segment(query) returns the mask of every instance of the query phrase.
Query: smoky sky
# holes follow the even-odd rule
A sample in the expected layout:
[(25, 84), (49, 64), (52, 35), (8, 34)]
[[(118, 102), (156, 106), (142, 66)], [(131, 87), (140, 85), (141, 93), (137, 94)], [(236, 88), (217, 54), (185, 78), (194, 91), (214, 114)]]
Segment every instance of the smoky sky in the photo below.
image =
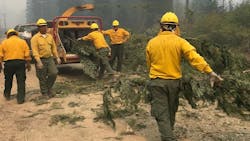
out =
[[(26, 0), (0, 0), (0, 27), (4, 28), (6, 25), (6, 28), (11, 28), (18, 24), (22, 24), (26, 22), (26, 16), (25, 18), (26, 12)], [(234, 4), (237, 3), (244, 1), (249, 1), (247, 0), (232, 0), (232, 1)], [(182, 3), (186, 1), (184, 0), (174, 0), (176, 1), (175, 3), (181, 2)], [(102, 2), (102, 0), (95, 0), (93, 1), (98, 1)], [(219, 1), (223, 1), (224, 0), (217, 0)], [(229, 1), (230, 0), (226, 0), (224, 1)], [(188, 0), (191, 1), (193, 0)], [(137, 0), (133, 0), (135, 1)]]
[(26, 15), (25, 11), (26, 7), (26, 0), (0, 0), (0, 24), (3, 29), (6, 25), (6, 28), (13, 28), (15, 25), (25, 23), (26, 21), (25, 15)]

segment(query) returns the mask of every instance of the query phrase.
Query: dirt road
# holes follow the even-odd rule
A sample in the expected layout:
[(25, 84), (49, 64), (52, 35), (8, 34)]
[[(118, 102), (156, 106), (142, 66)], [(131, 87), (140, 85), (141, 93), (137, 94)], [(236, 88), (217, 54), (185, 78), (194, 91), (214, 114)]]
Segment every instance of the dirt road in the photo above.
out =
[[(103, 92), (99, 91), (85, 94), (71, 93), (62, 97), (57, 93), (57, 97), (47, 100), (45, 100), (40, 97), (38, 81), (35, 75), (34, 66), (31, 72), (27, 72), (27, 79), (26, 84), (27, 88), (26, 101), (24, 104), (18, 105), (15, 98), (16, 92), (16, 88), (15, 81), (12, 91), (13, 99), (10, 101), (6, 101), (1, 95), (0, 100), (0, 141), (160, 141), (159, 135), (155, 121), (150, 116), (149, 112), (150, 106), (145, 104), (140, 105), (147, 110), (147, 116), (142, 118), (140, 115), (135, 119), (143, 121), (144, 127), (139, 130), (134, 130), (131, 134), (126, 134), (129, 127), (125, 119), (115, 119), (117, 129), (115, 131), (109, 126), (100, 121), (96, 122), (95, 120), (96, 114), (95, 109), (99, 109), (102, 104), (102, 96)], [(188, 139), (192, 141), (216, 141), (220, 140), (225, 141), (246, 141), (250, 140), (250, 125), (249, 121), (244, 121), (240, 119), (229, 117), (220, 110), (216, 108), (216, 104), (211, 104), (200, 102), (197, 110), (191, 109), (185, 100), (181, 100), (179, 110), (177, 114), (177, 120), (175, 132), (180, 141)], [(79, 65), (73, 66), (74, 70), (71, 65), (61, 68), (62, 72), (58, 77), (57, 83), (67, 81), (83, 81), (86, 79), (86, 85), (95, 84), (95, 81), (87, 81), (87, 79), (81, 72)], [(2, 94), (4, 81), (3, 72), (0, 75), (0, 91)]]

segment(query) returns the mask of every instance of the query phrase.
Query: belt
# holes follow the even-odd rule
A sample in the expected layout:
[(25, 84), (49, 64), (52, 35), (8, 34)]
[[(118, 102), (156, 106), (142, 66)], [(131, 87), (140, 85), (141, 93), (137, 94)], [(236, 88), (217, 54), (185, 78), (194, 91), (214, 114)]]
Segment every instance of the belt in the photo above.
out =
[(40, 59), (50, 59), (52, 57), (40, 57)]
[(120, 43), (118, 44), (110, 44), (113, 45), (122, 45), (124, 43)]
[(5, 63), (10, 62), (16, 61), (25, 62), (25, 60), (21, 59), (14, 59), (12, 60), (8, 60), (4, 61)]
[(181, 80), (179, 79), (165, 79), (157, 77), (155, 78), (150, 78), (150, 80)]
[(108, 49), (108, 47), (102, 47), (97, 49), (96, 50), (98, 51), (102, 49)]
[[(155, 77), (157, 78), (150, 78), (150, 80), (154, 80), (161, 79), (163, 78)], [(169, 80), (167, 79), (162, 79), (165, 80)]]

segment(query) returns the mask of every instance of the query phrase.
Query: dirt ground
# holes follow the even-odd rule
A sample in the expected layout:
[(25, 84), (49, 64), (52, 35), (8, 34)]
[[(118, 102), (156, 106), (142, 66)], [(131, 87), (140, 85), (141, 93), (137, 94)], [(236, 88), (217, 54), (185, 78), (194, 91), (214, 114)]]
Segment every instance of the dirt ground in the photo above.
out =
[[(102, 104), (102, 91), (80, 95), (76, 93), (72, 93), (64, 97), (56, 97), (39, 104), (36, 100), (40, 97), (38, 80), (35, 75), (35, 69), (33, 67), (31, 72), (27, 72), (26, 88), (27, 86), (26, 101), (24, 104), (18, 105), (15, 98), (16, 92), (16, 85), (14, 80), (12, 92), (13, 97), (11, 101), (6, 101), (2, 95), (0, 98), (0, 141), (83, 141), (160, 141), (160, 139), (156, 124), (153, 118), (149, 115), (150, 106), (146, 104), (139, 105), (146, 110), (146, 116), (142, 117), (140, 115), (134, 118), (141, 122), (145, 127), (138, 130), (131, 131), (125, 118), (116, 119), (116, 130), (114, 130), (109, 126), (100, 121), (97, 122), (93, 119), (97, 116), (93, 109), (98, 109)], [(175, 132), (180, 141), (250, 141), (250, 122), (240, 119), (228, 116), (223, 112), (217, 108), (216, 103), (211, 104), (202, 102), (199, 102), (198, 109), (193, 109), (188, 105), (186, 100), (180, 99), (180, 105), (177, 115), (177, 119), (175, 128)], [(81, 66), (77, 65), (72, 66), (64, 66), (63, 72), (58, 76), (57, 83), (72, 80), (76, 81), (79, 80), (86, 79), (80, 70)], [(4, 87), (4, 77), (2, 72), (0, 75), (0, 91), (2, 94)], [(74, 117), (79, 121), (70, 123), (65, 120), (70, 117)], [(59, 118), (61, 122), (57, 122)]]

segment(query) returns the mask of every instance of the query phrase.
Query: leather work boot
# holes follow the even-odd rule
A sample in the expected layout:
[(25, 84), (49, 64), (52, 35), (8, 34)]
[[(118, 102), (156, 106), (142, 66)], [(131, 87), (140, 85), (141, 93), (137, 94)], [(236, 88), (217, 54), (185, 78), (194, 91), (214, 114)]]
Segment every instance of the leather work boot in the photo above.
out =
[(7, 101), (10, 101), (11, 99), (10, 94), (5, 94), (3, 95)]
[(51, 98), (55, 96), (51, 88), (50, 90), (49, 88), (48, 93), (48, 97)]

